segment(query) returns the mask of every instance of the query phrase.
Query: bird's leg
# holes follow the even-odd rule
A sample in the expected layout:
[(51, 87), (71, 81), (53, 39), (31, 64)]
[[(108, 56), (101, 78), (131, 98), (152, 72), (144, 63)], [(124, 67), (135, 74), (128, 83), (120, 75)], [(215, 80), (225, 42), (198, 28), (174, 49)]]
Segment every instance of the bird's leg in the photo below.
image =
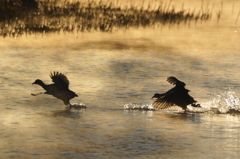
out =
[(66, 109), (71, 110), (72, 109), (72, 105), (69, 103), (70, 104), (66, 104)]
[(189, 110), (187, 107), (187, 106), (183, 108), (184, 112), (182, 113), (186, 114)]
[(40, 92), (42, 93), (35, 94), (31, 93), (32, 96), (36, 96), (42, 94), (44, 94), (44, 92)]
[(71, 110), (72, 109), (72, 105), (70, 103), (69, 105), (69, 109)]
[(68, 111), (70, 111), (72, 108), (72, 106), (70, 105), (66, 105), (65, 109)]

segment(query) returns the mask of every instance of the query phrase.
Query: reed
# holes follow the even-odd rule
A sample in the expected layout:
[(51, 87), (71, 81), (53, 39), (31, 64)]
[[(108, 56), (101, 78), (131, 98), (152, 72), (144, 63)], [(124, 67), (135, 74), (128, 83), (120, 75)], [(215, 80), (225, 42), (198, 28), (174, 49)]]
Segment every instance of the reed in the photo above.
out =
[[(199, 11), (184, 10), (184, 3), (181, 10), (177, 11), (172, 4), (171, 0), (167, 3), (161, 2), (158, 6), (153, 3), (149, 3), (147, 8), (144, 8), (144, 3), (142, 6), (138, 6), (133, 3), (129, 6), (123, 7), (119, 1), (114, 2), (92, 1), (94, 0), (85, 2), (77, 1), (71, 3), (66, 0), (62, 1), (56, 0), (49, 0), (39, 1), (29, 0), (27, 1), (32, 1), (33, 6), (25, 6), (22, 2), (27, 0), (4, 0), (4, 2), (12, 2), (10, 3), (4, 3), (0, 9), (0, 35), (5, 36), (16, 36), (24, 34), (59, 32), (71, 32), (75, 33), (89, 31), (97, 31), (110, 32), (115, 29), (127, 29), (131, 27), (142, 27), (153, 26), (157, 24), (176, 24), (187, 23), (191, 21), (206, 21), (211, 19), (212, 13), (208, 8), (203, 8)], [(24, 12), (22, 12), (21, 8), (25, 8)], [(1, 16), (3, 12), (6, 16)], [(12, 3), (16, 1), (20, 3)], [(6, 9), (10, 7), (12, 9)]]
[(235, 23), (236, 25), (238, 22), (238, 21), (240, 14), (240, 10), (239, 10)]

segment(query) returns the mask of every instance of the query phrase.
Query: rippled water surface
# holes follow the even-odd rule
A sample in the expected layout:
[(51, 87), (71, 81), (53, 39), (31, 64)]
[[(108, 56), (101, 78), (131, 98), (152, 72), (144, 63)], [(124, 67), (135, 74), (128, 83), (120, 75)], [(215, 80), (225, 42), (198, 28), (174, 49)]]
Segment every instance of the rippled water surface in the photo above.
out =
[[(235, 3), (235, 8), (224, 14), (221, 20), (217, 23), (214, 19), (206, 23), (172, 26), (157, 26), (153, 28), (141, 28), (115, 31), (111, 33), (101, 33), (97, 32), (76, 34), (56, 34), (32, 35), (14, 38), (0, 38), (0, 110), (0, 158), (238, 158), (240, 154), (240, 121), (238, 112), (240, 108), (239, 96), (240, 58), (240, 32), (239, 28), (240, 20), (236, 21), (239, 7), (238, 2), (224, 3), (224, 7), (232, 8), (232, 4)], [(165, 81), (168, 76), (175, 76), (186, 83), (191, 95), (204, 107), (196, 109), (190, 108), (190, 112), (184, 114), (181, 110), (175, 109), (167, 111), (152, 111), (124, 110), (124, 105), (150, 105), (152, 101), (151, 97), (155, 93), (164, 92), (173, 87)], [(47, 83), (51, 83), (49, 76), (49, 71), (59, 71), (65, 74), (70, 80), (70, 88), (80, 96), (73, 99), (70, 103), (84, 103), (89, 108), (78, 110), (67, 110), (61, 101), (51, 96), (41, 95), (34, 97), (29, 94), (42, 92), (42, 88), (31, 84), (36, 79), (41, 79)]]

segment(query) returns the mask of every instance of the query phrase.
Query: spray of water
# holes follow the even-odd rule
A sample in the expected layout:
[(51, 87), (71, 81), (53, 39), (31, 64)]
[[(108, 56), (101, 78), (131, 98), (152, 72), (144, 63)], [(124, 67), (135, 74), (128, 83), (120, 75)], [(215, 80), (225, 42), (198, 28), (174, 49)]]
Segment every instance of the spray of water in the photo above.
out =
[(205, 107), (208, 108), (215, 113), (240, 113), (240, 100), (235, 91), (234, 92), (231, 88), (227, 88), (225, 91), (220, 94), (216, 95), (215, 96), (212, 101), (205, 103), (201, 104)]
[(71, 108), (76, 109), (86, 109), (88, 107), (83, 103), (73, 103), (71, 106)]
[(154, 110), (156, 109), (152, 107), (152, 104), (147, 104), (143, 105), (139, 104), (129, 103), (124, 105), (124, 109), (131, 110)]

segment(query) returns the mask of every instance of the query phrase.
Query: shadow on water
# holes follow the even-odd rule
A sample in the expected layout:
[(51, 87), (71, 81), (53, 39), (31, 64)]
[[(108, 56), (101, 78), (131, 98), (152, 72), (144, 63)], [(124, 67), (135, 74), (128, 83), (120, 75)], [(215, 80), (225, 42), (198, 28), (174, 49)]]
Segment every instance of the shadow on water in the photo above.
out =
[(59, 117), (74, 118), (79, 118), (80, 117), (80, 113), (79, 112), (75, 112), (68, 110), (57, 110), (59, 111), (55, 111), (51, 112), (54, 114), (51, 114), (55, 117)]
[(74, 118), (80, 118), (81, 116), (79, 111), (67, 110), (56, 110), (58, 111), (53, 111), (52, 113), (53, 117), (59, 117)]
[(166, 116), (174, 120), (184, 120), (191, 121), (195, 123), (201, 123), (201, 116), (200, 114), (192, 113), (178, 113), (176, 114), (163, 114)]
[(52, 116), (55, 117), (59, 117), (74, 118), (80, 118), (81, 116), (82, 111), (83, 111), (88, 108), (85, 105), (81, 104), (75, 104), (70, 108), (71, 107), (67, 107), (63, 110), (60, 110), (52, 111)]

